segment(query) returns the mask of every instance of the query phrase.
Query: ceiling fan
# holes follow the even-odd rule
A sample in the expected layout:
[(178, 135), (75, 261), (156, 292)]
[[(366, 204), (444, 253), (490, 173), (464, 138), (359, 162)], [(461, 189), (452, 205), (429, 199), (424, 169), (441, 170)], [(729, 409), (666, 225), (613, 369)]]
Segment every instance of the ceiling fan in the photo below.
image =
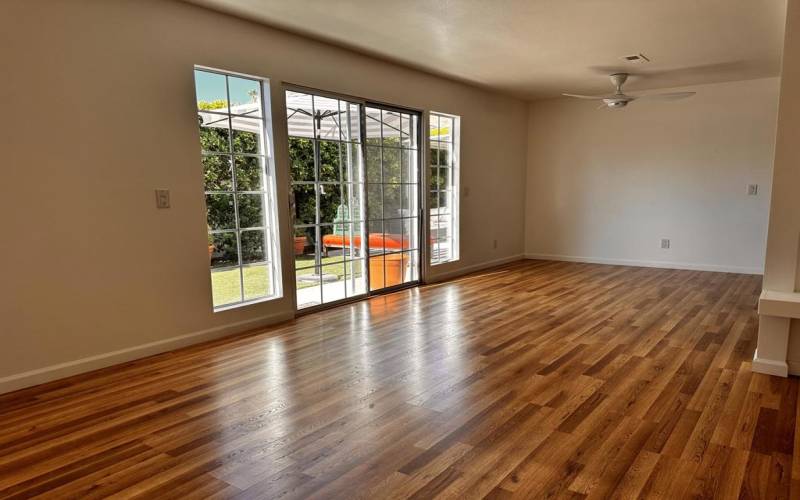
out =
[(629, 75), (628, 73), (616, 73), (609, 76), (616, 89), (616, 93), (604, 96), (591, 96), (565, 93), (561, 95), (582, 99), (591, 100), (601, 100), (604, 102), (597, 108), (621, 108), (627, 106), (628, 103), (638, 99), (676, 100), (690, 97), (696, 94), (696, 92), (677, 92), (636, 96), (628, 95), (623, 93), (622, 87)]

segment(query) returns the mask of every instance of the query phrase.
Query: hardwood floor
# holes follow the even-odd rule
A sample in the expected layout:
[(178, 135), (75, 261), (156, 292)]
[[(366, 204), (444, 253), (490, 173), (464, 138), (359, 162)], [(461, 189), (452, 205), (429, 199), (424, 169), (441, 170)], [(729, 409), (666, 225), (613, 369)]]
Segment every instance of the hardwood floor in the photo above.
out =
[(0, 397), (0, 497), (151, 497), (319, 498), (544, 497), (575, 498), (786, 497), (800, 494), (800, 464), (795, 453), (798, 382), (750, 372), (757, 325), (755, 306), (762, 282), (758, 276), (537, 261), (525, 261), (452, 282), (397, 293), (303, 317), (258, 333), (194, 347)]

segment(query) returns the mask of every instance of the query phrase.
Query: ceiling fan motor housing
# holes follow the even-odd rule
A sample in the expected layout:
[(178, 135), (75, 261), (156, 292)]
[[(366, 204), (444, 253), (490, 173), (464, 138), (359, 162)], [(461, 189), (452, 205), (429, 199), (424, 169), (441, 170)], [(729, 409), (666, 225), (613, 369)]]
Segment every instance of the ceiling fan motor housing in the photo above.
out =
[(623, 84), (627, 81), (629, 74), (627, 73), (613, 73), (610, 77), (612, 84), (619, 90)]
[(628, 102), (628, 100), (618, 99), (605, 99), (606, 105), (610, 108), (621, 108), (627, 106)]

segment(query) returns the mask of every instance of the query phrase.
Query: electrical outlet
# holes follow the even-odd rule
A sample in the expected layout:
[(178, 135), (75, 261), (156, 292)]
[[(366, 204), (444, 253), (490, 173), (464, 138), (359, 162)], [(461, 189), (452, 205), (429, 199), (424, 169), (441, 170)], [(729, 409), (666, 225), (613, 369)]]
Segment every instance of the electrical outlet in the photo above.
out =
[(155, 189), (156, 199), (156, 204), (157, 208), (162, 209), (170, 208), (170, 194), (169, 190), (165, 189)]
[(758, 193), (758, 185), (756, 184), (748, 184), (747, 189), (747, 194), (751, 196), (756, 196)]
[(665, 238), (662, 238), (661, 241), (661, 245), (660, 245), (662, 249), (669, 249), (670, 247), (670, 240)]

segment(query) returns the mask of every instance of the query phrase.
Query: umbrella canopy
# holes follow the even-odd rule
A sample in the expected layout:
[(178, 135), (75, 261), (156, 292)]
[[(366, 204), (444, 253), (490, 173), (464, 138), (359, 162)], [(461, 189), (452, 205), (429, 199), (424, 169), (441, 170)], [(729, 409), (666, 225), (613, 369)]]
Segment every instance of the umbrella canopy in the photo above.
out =
[[(290, 136), (356, 142), (360, 141), (360, 106), (356, 103), (297, 92), (286, 92), (286, 103), (288, 131)], [(365, 119), (367, 142), (373, 139), (399, 138), (406, 146), (410, 146), (412, 137), (411, 131), (415, 129), (417, 119), (415, 115), (367, 107)], [(255, 102), (208, 110), (198, 111), (202, 126), (216, 128), (228, 128), (228, 114), (230, 114), (230, 128), (235, 131), (243, 131), (261, 134), (264, 127), (260, 115), (260, 104)]]

